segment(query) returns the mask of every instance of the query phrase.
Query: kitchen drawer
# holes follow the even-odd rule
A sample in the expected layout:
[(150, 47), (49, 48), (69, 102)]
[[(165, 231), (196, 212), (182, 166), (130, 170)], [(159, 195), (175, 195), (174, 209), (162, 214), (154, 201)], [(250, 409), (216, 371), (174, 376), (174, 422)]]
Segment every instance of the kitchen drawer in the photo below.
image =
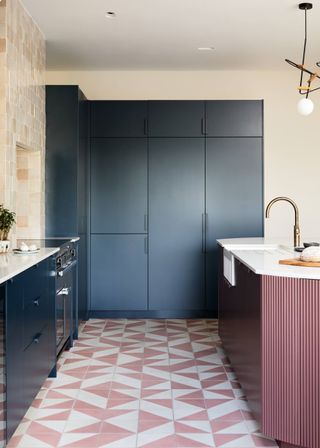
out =
[(47, 284), (48, 269), (49, 269), (47, 260), (40, 263), (33, 266), (24, 273), (25, 277), (24, 282), (24, 304), (25, 304), (45, 293), (47, 289)]
[(24, 332), (23, 336), (24, 342), (24, 348), (28, 347), (31, 344), (36, 333), (40, 332), (41, 329), (48, 324), (48, 320), (51, 318), (52, 320), (52, 314), (50, 311), (50, 297), (44, 294), (40, 296), (36, 296), (24, 301)]
[(53, 366), (51, 358), (52, 349), (51, 351), (52, 338), (49, 330), (47, 326), (44, 326), (39, 332), (34, 334), (34, 338), (26, 348), (23, 353), (24, 364), (23, 381), (23, 388), (24, 402), (29, 405), (31, 403), (38, 392), (41, 386), (47, 377), (51, 367)]

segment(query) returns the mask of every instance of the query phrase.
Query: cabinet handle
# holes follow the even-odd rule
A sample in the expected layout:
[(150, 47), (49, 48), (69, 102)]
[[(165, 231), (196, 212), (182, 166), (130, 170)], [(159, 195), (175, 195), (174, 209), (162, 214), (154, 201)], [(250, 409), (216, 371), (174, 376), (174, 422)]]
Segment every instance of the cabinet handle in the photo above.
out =
[(144, 239), (144, 253), (147, 254), (148, 254), (148, 239), (146, 236)]
[(33, 340), (33, 343), (38, 344), (39, 344), (41, 336), (42, 336), (42, 333), (37, 333), (39, 334), (36, 334)]
[(202, 253), (205, 253), (205, 213), (202, 213)]
[(38, 298), (33, 301), (34, 306), (39, 306), (39, 298)]
[(148, 135), (148, 119), (145, 118), (144, 121), (144, 135), (148, 136), (146, 135)]
[(207, 134), (206, 129), (206, 121), (203, 117), (201, 120), (201, 131), (202, 135), (206, 135)]
[(71, 288), (62, 288), (58, 293), (57, 295), (60, 296), (60, 295), (67, 296), (70, 294), (71, 290)]
[(144, 216), (144, 229), (147, 233), (148, 229), (148, 216), (146, 213)]

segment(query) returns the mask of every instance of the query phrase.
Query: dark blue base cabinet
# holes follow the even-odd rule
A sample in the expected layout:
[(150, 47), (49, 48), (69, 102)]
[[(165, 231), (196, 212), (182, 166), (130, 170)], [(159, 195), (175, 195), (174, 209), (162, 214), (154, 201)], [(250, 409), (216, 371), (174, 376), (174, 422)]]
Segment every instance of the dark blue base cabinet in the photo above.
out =
[(55, 262), (53, 258), (48, 258), (7, 282), (5, 294), (6, 312), (5, 325), (6, 329), (5, 342), (6, 362), (6, 415), (7, 441), (11, 437), (37, 394), (43, 383), (55, 366), (56, 360), (55, 317), (55, 278), (52, 274), (55, 270)]

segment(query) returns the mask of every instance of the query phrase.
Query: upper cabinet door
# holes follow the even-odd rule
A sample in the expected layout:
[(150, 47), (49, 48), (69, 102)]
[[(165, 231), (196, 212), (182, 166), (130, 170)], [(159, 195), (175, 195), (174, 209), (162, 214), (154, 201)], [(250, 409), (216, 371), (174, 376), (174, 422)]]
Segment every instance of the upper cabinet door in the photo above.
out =
[(259, 100), (245, 100), (241, 101), (237, 100), (206, 101), (206, 132), (208, 136), (213, 137), (258, 137), (263, 135), (263, 101)]
[(93, 101), (91, 104), (91, 137), (142, 137), (147, 136), (147, 102), (143, 101)]
[(149, 101), (149, 109), (148, 132), (150, 137), (200, 137), (205, 134), (204, 121), (204, 101)]
[(91, 233), (147, 233), (147, 139), (141, 138), (113, 138), (103, 139), (91, 139)]

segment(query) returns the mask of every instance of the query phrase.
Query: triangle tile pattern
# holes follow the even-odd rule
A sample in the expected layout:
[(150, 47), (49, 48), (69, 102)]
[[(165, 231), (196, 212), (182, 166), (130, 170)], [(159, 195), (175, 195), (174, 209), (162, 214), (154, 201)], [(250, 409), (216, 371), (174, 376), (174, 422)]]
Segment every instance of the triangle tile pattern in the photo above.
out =
[(47, 379), (19, 427), (9, 443), (8, 448), (192, 448), (206, 448), (213, 447), (226, 448), (277, 447), (276, 443), (259, 433), (259, 426), (252, 417), (240, 386), (222, 349), (218, 334), (218, 320), (193, 319), (189, 320), (172, 319), (162, 320), (91, 319), (81, 325), (79, 338), (72, 349), (61, 356), (57, 378)]

